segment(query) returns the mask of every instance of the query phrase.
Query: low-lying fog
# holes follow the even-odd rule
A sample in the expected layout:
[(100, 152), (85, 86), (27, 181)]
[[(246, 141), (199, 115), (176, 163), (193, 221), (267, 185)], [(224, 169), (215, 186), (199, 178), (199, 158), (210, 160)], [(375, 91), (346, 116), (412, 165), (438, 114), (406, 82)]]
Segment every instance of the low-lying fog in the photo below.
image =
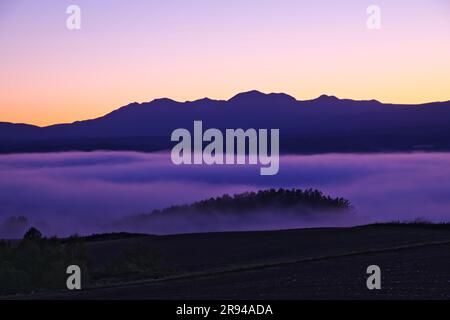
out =
[[(289, 213), (279, 224), (272, 221), (255, 227), (253, 219), (232, 218), (236, 229), (265, 229), (310, 226), (338, 226), (397, 220), (413, 220), (419, 218), (434, 222), (450, 221), (450, 153), (376, 154), (335, 154), (281, 157), (280, 172), (274, 176), (260, 176), (258, 166), (174, 166), (168, 153), (149, 154), (132, 152), (69, 152), (65, 153), (0, 155), (0, 236), (20, 236), (25, 223), (15, 220), (4, 221), (10, 216), (27, 216), (28, 226), (35, 225), (48, 235), (86, 234), (95, 232), (118, 231), (111, 226), (112, 222), (127, 216), (150, 212), (154, 209), (177, 204), (186, 204), (209, 197), (274, 187), (293, 188), (316, 188), (332, 196), (340, 196), (351, 200), (358, 216), (332, 219), (333, 215), (319, 221), (308, 222)], [(220, 218), (211, 228), (203, 226), (201, 231), (219, 230)]]

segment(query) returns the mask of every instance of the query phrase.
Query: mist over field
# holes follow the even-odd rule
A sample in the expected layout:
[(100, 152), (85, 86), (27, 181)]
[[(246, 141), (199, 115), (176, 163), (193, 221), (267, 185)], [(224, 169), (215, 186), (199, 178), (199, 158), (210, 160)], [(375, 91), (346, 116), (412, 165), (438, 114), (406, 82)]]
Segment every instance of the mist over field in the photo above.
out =
[[(106, 152), (97, 151), (37, 154), (0, 155), (0, 236), (18, 237), (27, 226), (35, 225), (48, 235), (86, 234), (95, 232), (128, 231), (113, 226), (113, 222), (138, 214), (149, 213), (154, 209), (179, 204), (187, 204), (210, 197), (278, 187), (289, 188), (316, 188), (333, 197), (345, 197), (351, 201), (355, 209), (355, 215), (343, 216), (327, 214), (325, 219), (310, 221), (290, 213), (264, 214), (268, 219), (262, 219), (263, 223), (256, 223), (252, 215), (241, 219), (236, 214), (232, 219), (237, 230), (268, 229), (320, 226), (346, 226), (383, 221), (424, 219), (434, 222), (450, 221), (450, 153), (372, 154), (338, 154), (282, 156), (278, 176), (259, 176), (259, 166), (174, 166), (168, 153)], [(227, 218), (218, 217), (213, 226), (204, 225), (202, 231), (221, 229), (219, 224)], [(13, 216), (24, 216), (28, 220), (8, 219)], [(283, 217), (278, 221), (273, 219), (277, 216)], [(254, 217), (262, 217), (255, 212)]]

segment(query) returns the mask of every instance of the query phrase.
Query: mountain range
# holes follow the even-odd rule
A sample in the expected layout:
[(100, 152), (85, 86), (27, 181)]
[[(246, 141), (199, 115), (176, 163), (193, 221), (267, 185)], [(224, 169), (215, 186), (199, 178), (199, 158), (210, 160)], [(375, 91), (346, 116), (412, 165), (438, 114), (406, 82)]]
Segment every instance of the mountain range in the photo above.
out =
[(358, 152), (425, 151), (450, 151), (450, 101), (411, 105), (385, 104), (375, 100), (359, 101), (324, 95), (312, 100), (297, 100), (293, 97), (282, 93), (265, 94), (255, 90), (238, 94), (228, 100), (214, 100), (206, 98), (194, 101), (180, 102), (165, 98), (142, 103), (131, 103), (99, 118), (71, 123), (40, 127), (31, 125), (0, 122), (0, 153), (21, 152), (39, 152), (81, 150), (122, 150), (153, 151), (170, 149), (173, 144), (170, 140), (171, 132), (178, 127), (192, 129), (194, 120), (202, 120), (204, 128), (256, 128), (280, 128), (280, 148), (282, 153)]

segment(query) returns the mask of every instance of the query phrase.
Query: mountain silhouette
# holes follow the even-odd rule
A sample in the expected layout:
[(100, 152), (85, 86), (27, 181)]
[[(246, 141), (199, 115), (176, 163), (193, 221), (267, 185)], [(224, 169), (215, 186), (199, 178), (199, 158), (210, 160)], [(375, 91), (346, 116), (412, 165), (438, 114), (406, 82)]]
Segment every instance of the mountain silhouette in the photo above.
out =
[(71, 123), (40, 127), (24, 124), (0, 123), (0, 152), (22, 152), (80, 150), (124, 150), (153, 151), (171, 148), (170, 133), (177, 128), (192, 128), (194, 120), (202, 120), (204, 128), (256, 128), (280, 128), (280, 152), (306, 153), (323, 152), (370, 152), (383, 151), (450, 150), (450, 101), (429, 103), (417, 105), (384, 104), (374, 100), (359, 101), (323, 95), (315, 99), (300, 101), (291, 96), (281, 93), (266, 94), (254, 90), (237, 94), (229, 100), (214, 100), (206, 98), (194, 101), (178, 102), (167, 98), (157, 99), (150, 102), (128, 104), (99, 118)]

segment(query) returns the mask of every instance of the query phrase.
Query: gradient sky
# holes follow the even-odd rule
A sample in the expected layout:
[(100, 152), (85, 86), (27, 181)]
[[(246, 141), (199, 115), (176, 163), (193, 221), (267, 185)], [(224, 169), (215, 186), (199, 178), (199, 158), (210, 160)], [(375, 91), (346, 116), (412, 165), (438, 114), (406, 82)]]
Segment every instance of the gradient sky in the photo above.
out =
[[(314, 98), (324, 93), (344, 98), (363, 99), (377, 99), (384, 102), (409, 103), (450, 100), (450, 0), (347, 0), (343, 1), (257, 0), (167, 0), (163, 1), (83, 0), (0, 0), (0, 121), (21, 122), (42, 125), (93, 118), (134, 101), (141, 102), (164, 96), (183, 101), (205, 97), (227, 99), (238, 92), (253, 89), (269, 92), (286, 92), (301, 100)], [(82, 12), (82, 30), (70, 31), (66, 28), (66, 7), (71, 4), (80, 5)], [(382, 30), (368, 30), (366, 8), (371, 4), (380, 5), (382, 12)]]

